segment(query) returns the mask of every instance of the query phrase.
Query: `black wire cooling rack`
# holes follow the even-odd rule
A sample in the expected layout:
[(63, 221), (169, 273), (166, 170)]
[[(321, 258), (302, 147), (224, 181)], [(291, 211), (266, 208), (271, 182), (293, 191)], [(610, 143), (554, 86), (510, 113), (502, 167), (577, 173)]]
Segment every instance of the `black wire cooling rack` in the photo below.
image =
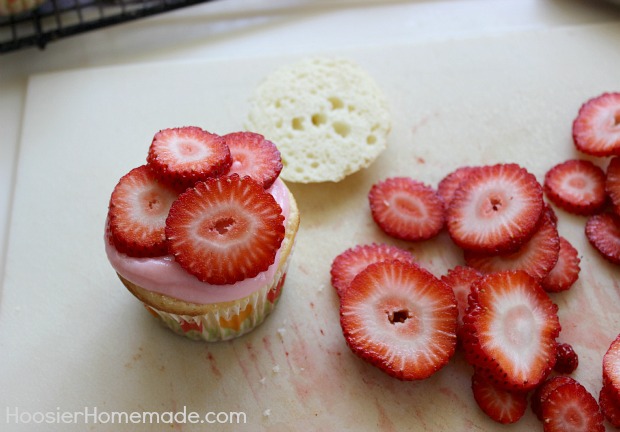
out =
[(133, 20), (200, 3), (208, 2), (214, 0), (47, 0), (44, 4), (31, 11), (7, 17), (0, 17), (0, 54), (29, 47), (37, 47), (43, 50), (47, 43), (66, 37), (108, 26)]

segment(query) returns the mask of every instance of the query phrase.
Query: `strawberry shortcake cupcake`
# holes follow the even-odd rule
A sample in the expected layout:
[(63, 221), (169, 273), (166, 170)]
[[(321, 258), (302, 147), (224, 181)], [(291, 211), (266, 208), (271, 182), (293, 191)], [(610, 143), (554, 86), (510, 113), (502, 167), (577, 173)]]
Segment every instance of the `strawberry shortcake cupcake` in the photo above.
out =
[(174, 331), (191, 338), (209, 341), (226, 340), (245, 334), (259, 325), (274, 308), (280, 296), (299, 223), (299, 212), (294, 198), (284, 183), (278, 178), (282, 165), (277, 147), (258, 133), (241, 132), (220, 136), (195, 127), (163, 129), (156, 134), (149, 149), (147, 163), (132, 170), (121, 178), (111, 194), (106, 224), (105, 245), (107, 257), (126, 288), (144, 304), (147, 310)]

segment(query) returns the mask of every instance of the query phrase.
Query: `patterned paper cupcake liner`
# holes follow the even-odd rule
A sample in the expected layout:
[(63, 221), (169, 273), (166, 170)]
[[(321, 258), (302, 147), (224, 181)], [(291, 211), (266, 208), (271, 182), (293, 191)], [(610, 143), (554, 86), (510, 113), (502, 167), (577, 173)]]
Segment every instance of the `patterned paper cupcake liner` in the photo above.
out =
[(196, 316), (180, 315), (162, 311), (144, 303), (144, 305), (151, 314), (162, 321), (166, 326), (176, 333), (194, 340), (201, 340), (211, 342), (233, 339), (249, 332), (262, 323), (275, 307), (280, 297), (285, 280), (288, 260), (273, 280), (278, 283), (266, 286), (246, 297), (236, 301), (219, 304), (214, 304), (212, 309), (208, 313)]

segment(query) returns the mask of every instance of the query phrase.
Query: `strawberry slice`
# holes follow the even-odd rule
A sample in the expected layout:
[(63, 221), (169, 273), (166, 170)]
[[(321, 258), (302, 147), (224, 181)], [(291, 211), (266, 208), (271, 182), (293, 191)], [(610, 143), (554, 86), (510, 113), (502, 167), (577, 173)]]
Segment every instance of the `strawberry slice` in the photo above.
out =
[(165, 221), (172, 203), (177, 197), (177, 193), (170, 187), (161, 183), (147, 166), (143, 165), (132, 170), (121, 178), (111, 194), (108, 213), (107, 232), (117, 250), (130, 256), (137, 257), (146, 257), (159, 256), (167, 254), (167, 245), (165, 235)]
[(548, 432), (605, 432), (604, 420), (596, 400), (587, 390), (584, 386), (575, 381), (563, 384), (554, 389), (541, 404), (543, 420), (543, 431)]
[(616, 214), (620, 215), (620, 157), (614, 157), (610, 162), (607, 168), (606, 174), (605, 189), (612, 203), (614, 211)]
[(372, 216), (377, 225), (387, 234), (396, 238), (413, 241), (429, 239), (437, 235), (444, 225), (444, 208), (441, 200), (432, 188), (408, 177), (393, 177), (377, 183), (371, 187), (368, 197)]
[(499, 164), (478, 168), (462, 182), (455, 194), (447, 210), (447, 228), (452, 239), (459, 247), (485, 253), (497, 253), (513, 251), (528, 240), (534, 233), (543, 209), (542, 188), (534, 176), (523, 168), (516, 164)]
[(523, 271), (504, 271), (486, 275), (473, 283), (466, 315), (463, 320), (463, 345), (466, 360), (485, 378), (501, 388), (513, 391), (530, 390), (540, 384), (549, 374), (555, 362), (556, 354), (556, 339), (560, 331), (560, 326), (557, 314), (558, 308), (543, 290), (535, 279)]
[(531, 404), (532, 410), (539, 420), (543, 421), (542, 404), (553, 391), (558, 387), (564, 384), (574, 382), (576, 381), (572, 377), (564, 376), (555, 376), (546, 380), (535, 389), (531, 397)]
[(482, 276), (482, 273), (473, 268), (465, 266), (457, 266), (447, 271), (449, 272), (441, 277), (442, 281), (452, 288), (456, 298), (458, 311), (457, 330), (457, 337), (459, 341), (462, 338), (461, 333), (463, 324), (463, 320), (468, 304), (468, 297), (471, 291), (471, 286), (476, 280)]
[(505, 270), (524, 270), (533, 277), (540, 280), (546, 276), (556, 264), (559, 256), (560, 242), (557, 228), (549, 212), (544, 211), (539, 227), (532, 237), (515, 252), (491, 255), (472, 251), (464, 250), (465, 263), (469, 266), (475, 268), (484, 273), (490, 273)]
[(570, 374), (575, 371), (579, 363), (578, 356), (571, 345), (567, 343), (558, 343), (557, 346), (556, 358), (556, 362), (554, 366), (554, 370), (559, 373), (566, 374)]
[(457, 313), (456, 302), (452, 290), (429, 272), (414, 264), (393, 260), (371, 264), (355, 277), (347, 289), (341, 294), (340, 319), (343, 334), (348, 346), (356, 355), (390, 375), (401, 380), (417, 380), (427, 378), (446, 365), (455, 352), (456, 340), (455, 334)]
[(553, 207), (546, 202), (544, 202), (544, 206), (543, 211), (547, 212), (551, 218), (552, 222), (557, 226), (558, 222), (558, 217)]
[(285, 235), (284, 220), (280, 207), (272, 195), (265, 191), (261, 185), (249, 177), (240, 178), (237, 174), (212, 178), (197, 184), (180, 195), (171, 207), (165, 229), (170, 251), (181, 266), (200, 280), (215, 285), (231, 284), (257, 275), (274, 263), (275, 257)]
[(227, 172), (232, 162), (229, 149), (222, 137), (208, 132), (194, 126), (165, 129), (158, 132), (154, 137), (148, 152), (147, 163), (153, 170), (159, 178), (183, 190), (194, 185), (198, 181), (217, 176)]
[(585, 229), (586, 236), (593, 247), (606, 259), (610, 262), (616, 264), (620, 264), (620, 216), (612, 213), (602, 213), (590, 217), (587, 221)]
[(467, 178), (477, 167), (466, 166), (458, 168), (447, 175), (438, 183), (437, 192), (447, 208), (451, 201), (456, 191), (459, 187), (462, 181)]
[(603, 363), (602, 367), (603, 371), (603, 384), (608, 387), (614, 400), (620, 404), (620, 333), (611, 344), (603, 357)]
[(585, 102), (580, 108), (578, 114), (573, 123), (572, 132), (574, 143), (577, 149), (584, 153), (595, 156), (603, 156), (620, 155), (620, 93), (604, 93)]
[(367, 245), (357, 245), (344, 251), (333, 260), (330, 271), (332, 284), (339, 296), (347, 289), (354, 277), (371, 264), (386, 260), (398, 260), (413, 263), (415, 262), (413, 255), (407, 251), (392, 245), (371, 243)]
[(605, 188), (605, 173), (600, 167), (587, 160), (572, 159), (556, 165), (545, 174), (544, 191), (547, 197), (554, 203), (571, 214), (588, 215), (595, 213), (604, 205), (606, 197)]
[(599, 403), (601, 411), (604, 417), (616, 428), (620, 428), (620, 402), (616, 399), (612, 388), (607, 385), (603, 385), (599, 395)]
[(273, 184), (279, 175), (283, 167), (281, 159), (281, 155), (275, 144), (267, 139), (261, 134), (250, 132), (236, 132), (222, 136), (225, 142), (229, 148), (232, 160), (232, 164), (228, 174), (238, 173), (241, 177), (248, 175), (261, 183), (266, 190)]
[(512, 392), (497, 387), (493, 384), (474, 373), (472, 377), (472, 388), (474, 399), (483, 412), (496, 422), (503, 424), (509, 424), (514, 423), (520, 419), (524, 414), (527, 408), (528, 403), (527, 398), (527, 392)]
[(559, 238), (559, 252), (558, 261), (548, 274), (541, 281), (541, 285), (546, 292), (559, 292), (568, 290), (575, 283), (579, 276), (580, 270), (580, 259), (577, 251), (568, 240), (561, 236)]

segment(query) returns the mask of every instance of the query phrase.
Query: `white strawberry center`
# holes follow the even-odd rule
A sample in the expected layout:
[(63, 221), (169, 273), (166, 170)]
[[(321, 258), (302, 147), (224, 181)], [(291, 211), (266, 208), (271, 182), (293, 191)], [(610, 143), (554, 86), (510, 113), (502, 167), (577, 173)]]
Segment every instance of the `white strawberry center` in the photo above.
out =
[(580, 176), (577, 176), (570, 178), (568, 182), (569, 186), (576, 189), (584, 189), (587, 183), (586, 182), (584, 178)]
[(490, 190), (481, 196), (479, 201), (478, 214), (481, 218), (490, 219), (497, 217), (506, 207), (506, 203), (510, 201), (510, 197), (506, 197), (502, 190)]
[(424, 207), (417, 202), (408, 197), (404, 196), (402, 197), (395, 197), (394, 203), (397, 208), (397, 212), (401, 212), (415, 219), (420, 219), (425, 217)]
[(138, 222), (141, 225), (151, 230), (162, 229), (165, 224), (165, 219), (172, 204), (176, 196), (170, 191), (165, 190), (158, 187), (149, 187), (145, 189), (129, 191), (133, 196), (133, 202), (131, 205), (131, 216), (127, 222), (132, 223)]
[(571, 196), (571, 199), (591, 201), (596, 199), (595, 188), (596, 190), (596, 183), (586, 174), (574, 173), (565, 179), (563, 189), (565, 194)]
[(620, 110), (603, 110), (598, 113), (598, 116), (592, 119), (590, 132), (595, 139), (607, 147), (612, 147), (616, 146), (620, 139)]
[(214, 222), (209, 229), (211, 231), (216, 231), (219, 235), (224, 235), (230, 231), (234, 227), (235, 221), (231, 218), (223, 218)]
[(391, 311), (387, 313), (388, 316), (388, 320), (393, 324), (399, 323), (403, 323), (412, 316), (410, 312), (406, 309), (401, 309), (397, 310)]
[(161, 193), (159, 191), (151, 189), (144, 192), (139, 199), (140, 202), (143, 203), (142, 209), (145, 211), (146, 215), (153, 217), (158, 217), (163, 214), (167, 214), (169, 210), (172, 201), (170, 199), (162, 201)]
[(533, 324), (534, 318), (529, 308), (524, 305), (519, 305), (509, 310), (503, 320), (508, 342), (516, 349), (527, 345), (535, 329)]
[[(542, 341), (542, 334), (545, 321), (545, 316), (543, 312), (538, 313), (536, 301), (530, 298), (528, 293), (519, 289), (515, 289), (510, 292), (500, 292), (493, 296), (492, 302), (495, 306), (493, 311), (488, 316), (490, 323), (489, 331), (481, 334), (481, 340), (484, 339), (486, 344), (499, 352), (503, 353), (503, 357), (509, 359), (511, 368), (516, 376), (527, 376), (528, 372), (537, 367), (537, 359)], [(502, 367), (508, 367), (505, 363)]]
[(248, 233), (249, 222), (243, 218), (236, 218), (228, 214), (222, 214), (212, 217), (206, 217), (196, 225), (196, 233), (198, 238), (211, 244), (211, 248), (214, 245), (226, 246), (240, 239), (245, 238)]
[(170, 146), (172, 152), (179, 162), (193, 162), (207, 159), (211, 154), (210, 148), (201, 141), (187, 138), (181, 138), (172, 142)]

